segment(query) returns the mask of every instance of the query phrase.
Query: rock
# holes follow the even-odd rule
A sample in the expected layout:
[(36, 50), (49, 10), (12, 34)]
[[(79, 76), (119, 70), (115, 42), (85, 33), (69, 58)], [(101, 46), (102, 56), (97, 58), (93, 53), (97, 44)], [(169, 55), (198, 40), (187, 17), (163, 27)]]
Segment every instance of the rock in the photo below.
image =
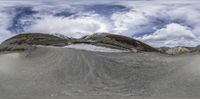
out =
[(185, 47), (178, 46), (178, 47), (171, 48), (166, 51), (167, 54), (177, 55), (187, 53), (191, 51), (187, 48)]
[(169, 47), (159, 47), (161, 48), (157, 48), (160, 52), (167, 53), (165, 52), (171, 48)]
[(82, 38), (81, 39), (87, 42), (92, 43), (96, 43), (94, 44), (101, 43), (110, 45), (114, 45), (119, 47), (122, 48), (128, 49), (132, 51), (132, 49), (136, 49), (138, 51), (153, 52), (158, 52), (158, 50), (140, 41), (124, 36), (112, 34), (104, 33), (97, 33), (92, 35), (86, 36), (85, 36)]

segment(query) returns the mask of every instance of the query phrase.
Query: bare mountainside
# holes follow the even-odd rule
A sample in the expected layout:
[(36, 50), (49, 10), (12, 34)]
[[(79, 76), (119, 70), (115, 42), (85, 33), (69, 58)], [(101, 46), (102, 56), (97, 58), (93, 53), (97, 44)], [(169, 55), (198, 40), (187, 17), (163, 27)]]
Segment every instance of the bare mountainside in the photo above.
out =
[[(200, 54), (198, 51), (176, 56), (160, 53), (156, 50), (152, 52), (148, 48), (154, 48), (138, 41), (124, 37), (120, 37), (116, 35), (109, 36), (106, 34), (88, 36), (78, 39), (66, 38), (62, 38), (55, 36), (44, 35), (40, 37), (36, 36), (27, 37), (28, 34), (22, 34), (22, 36), (16, 36), (3, 42), (1, 46), (0, 61), (0, 99), (75, 99), (152, 99), (199, 99), (200, 95), (200, 66), (199, 68)], [(70, 46), (78, 44), (82, 43), (92, 45), (91, 49), (96, 46), (106, 49), (109, 47), (110, 52), (87, 51), (83, 49), (78, 49)], [(130, 47), (140, 51), (140, 53), (133, 52), (128, 48)], [(114, 53), (114, 49), (122, 50)], [(144, 48), (148, 50), (140, 50), (137, 48)], [(99, 43), (99, 41), (106, 41), (106, 43)], [(140, 45), (134, 45), (136, 41)], [(51, 44), (49, 41), (53, 38)], [(139, 46), (144, 46), (146, 47), (136, 47)], [(123, 51), (128, 49), (130, 51)], [(54, 43), (58, 41), (60, 43)], [(128, 46), (122, 47), (122, 46), (127, 45)], [(124, 45), (119, 45), (123, 43)]]
[(190, 51), (191, 50), (185, 47), (178, 46), (178, 47), (171, 48), (166, 51), (166, 53), (174, 55), (180, 54), (189, 53)]
[[(50, 34), (32, 33), (26, 33), (24, 34), (20, 34), (9, 39), (5, 41), (1, 44), (1, 50), (22, 50), (23, 48), (26, 49), (24, 46), (29, 45), (43, 45), (60, 46), (64, 46), (72, 44), (81, 44), (79, 43), (90, 44), (100, 46), (104, 46), (117, 49), (122, 49), (136, 52), (139, 51), (153, 52), (158, 51), (158, 50), (140, 41), (130, 38), (123, 36), (110, 34), (106, 33), (96, 34), (84, 37), (79, 39), (69, 38), (65, 37), (65, 38), (57, 36), (49, 35)], [(14, 48), (11, 46), (15, 46)], [(16, 46), (17, 45), (19, 46)]]

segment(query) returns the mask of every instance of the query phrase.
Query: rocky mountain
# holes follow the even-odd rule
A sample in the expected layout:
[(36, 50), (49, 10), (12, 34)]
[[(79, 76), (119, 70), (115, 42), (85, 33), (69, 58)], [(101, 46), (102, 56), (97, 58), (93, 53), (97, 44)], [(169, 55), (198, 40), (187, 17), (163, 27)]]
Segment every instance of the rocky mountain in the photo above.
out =
[(200, 45), (197, 46), (192, 49), (193, 52), (200, 52)]
[(176, 55), (187, 53), (189, 53), (191, 50), (189, 48), (178, 46), (179, 47), (170, 48), (167, 50), (166, 51), (167, 54)]
[(69, 45), (74, 44), (89, 44), (97, 46), (101, 46), (111, 48), (117, 49), (126, 50), (133, 52), (143, 52), (141, 51), (148, 52), (160, 52), (173, 55), (178, 55), (191, 52), (195, 52), (200, 51), (200, 46), (194, 47), (196, 48), (179, 46), (173, 48), (167, 47), (154, 48), (140, 41), (124, 36), (106, 33), (96, 33), (92, 35), (85, 36), (79, 39), (71, 38), (61, 35), (57, 34), (53, 35), (48, 34), (36, 33), (23, 33), (25, 34), (20, 34), (10, 38), (4, 41), (0, 46), (0, 51), (23, 51), (25, 50), (34, 47), (31, 45), (35, 45), (54, 46), (60, 46), (60, 47)]
[(20, 45), (24, 44), (33, 45), (56, 45), (62, 43), (67, 44), (70, 39), (68, 38), (63, 38), (61, 37), (48, 34), (36, 33), (28, 33), (24, 34), (20, 34), (13, 37), (4, 41), (4, 42), (1, 43), (4, 45), (15, 44)]
[[(57, 46), (64, 46), (72, 44), (78, 44), (82, 43), (86, 44), (90, 44), (98, 46), (102, 46), (112, 48), (127, 50), (134, 52), (142, 51), (149, 52), (158, 52), (158, 50), (140, 41), (127, 37), (119, 35), (110, 34), (106, 33), (99, 33), (83, 37), (79, 39), (69, 38), (57, 35), (44, 34), (38, 33), (27, 33), (25, 34), (20, 34), (9, 39), (3, 42), (2, 43), (0, 48), (1, 51), (8, 50), (25, 50), (26, 48), (26, 46), (34, 45), (38, 45)], [(16, 46), (17, 44), (17, 48)]]
[(61, 37), (48, 34), (36, 33), (23, 33), (25, 34), (20, 34), (10, 38), (1, 43), (0, 47), (0, 51), (23, 51), (28, 49), (34, 46), (31, 45), (40, 45), (57, 46), (63, 46), (68, 44), (70, 42), (68, 41), (73, 41), (73, 39), (69, 38), (63, 38)]
[(111, 45), (113, 46), (122, 48), (131, 50), (135, 52), (135, 51), (139, 51), (154, 52), (158, 52), (158, 50), (140, 41), (124, 36), (112, 34), (104, 33), (97, 33), (92, 35), (91, 35), (83, 37), (82, 39), (81, 37), (82, 40), (90, 43), (94, 43), (99, 45), (103, 44), (104, 45), (109, 45), (107, 46)]
[(171, 48), (169, 47), (160, 47), (156, 49), (163, 53), (167, 53), (165, 52)]

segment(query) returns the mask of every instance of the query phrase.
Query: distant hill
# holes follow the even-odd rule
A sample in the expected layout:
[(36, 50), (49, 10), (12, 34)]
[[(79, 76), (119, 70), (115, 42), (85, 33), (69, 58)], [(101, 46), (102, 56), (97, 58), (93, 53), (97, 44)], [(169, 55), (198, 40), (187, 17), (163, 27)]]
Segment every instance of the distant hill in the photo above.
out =
[(158, 50), (140, 41), (124, 36), (111, 34), (105, 33), (98, 33), (100, 34), (95, 34), (83, 37), (84, 38), (80, 38), (84, 41), (86, 41), (91, 43), (100, 44), (104, 44), (111, 45), (127, 49), (131, 50), (135, 52), (136, 51), (141, 51), (152, 52), (156, 52), (154, 51), (158, 52)]
[(191, 52), (192, 51), (188, 48), (186, 47), (176, 46), (178, 47), (170, 48), (167, 50), (166, 51), (167, 54), (177, 55)]
[(112, 48), (129, 50), (133, 52), (138, 52), (142, 51), (149, 52), (158, 52), (158, 50), (140, 41), (127, 37), (119, 35), (110, 34), (106, 33), (92, 34), (94, 35), (85, 36), (79, 39), (70, 38), (57, 35), (44, 34), (40, 33), (27, 33), (23, 34), (20, 34), (10, 38), (1, 43), (0, 50), (1, 51), (26, 50), (27, 48), (27, 46), (36, 45), (55, 46), (66, 46), (72, 44), (78, 44), (82, 43), (95, 45), (98, 46), (102, 46)]
[(191, 50), (194, 52), (200, 52), (200, 45), (197, 46)]
[(165, 52), (171, 48), (169, 47), (161, 47), (157, 48), (160, 52), (165, 53), (167, 53)]
[(67, 42), (71, 39), (67, 38), (61, 38), (61, 37), (48, 34), (36, 33), (28, 33), (24, 34), (20, 34), (10, 38), (11, 39), (8, 39), (1, 43), (5, 45), (5, 44), (9, 45), (7, 44), (15, 44), (22, 45), (20, 44), (36, 45), (54, 45), (62, 43), (67, 44)]

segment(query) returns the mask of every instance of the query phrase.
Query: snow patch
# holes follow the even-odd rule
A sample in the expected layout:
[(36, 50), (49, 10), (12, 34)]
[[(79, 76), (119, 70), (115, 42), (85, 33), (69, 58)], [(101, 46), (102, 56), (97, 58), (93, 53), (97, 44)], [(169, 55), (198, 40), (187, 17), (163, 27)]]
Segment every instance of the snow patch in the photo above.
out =
[(74, 44), (66, 46), (63, 48), (71, 48), (84, 50), (96, 52), (129, 52), (126, 50), (122, 50), (110, 48), (98, 46), (87, 44)]

